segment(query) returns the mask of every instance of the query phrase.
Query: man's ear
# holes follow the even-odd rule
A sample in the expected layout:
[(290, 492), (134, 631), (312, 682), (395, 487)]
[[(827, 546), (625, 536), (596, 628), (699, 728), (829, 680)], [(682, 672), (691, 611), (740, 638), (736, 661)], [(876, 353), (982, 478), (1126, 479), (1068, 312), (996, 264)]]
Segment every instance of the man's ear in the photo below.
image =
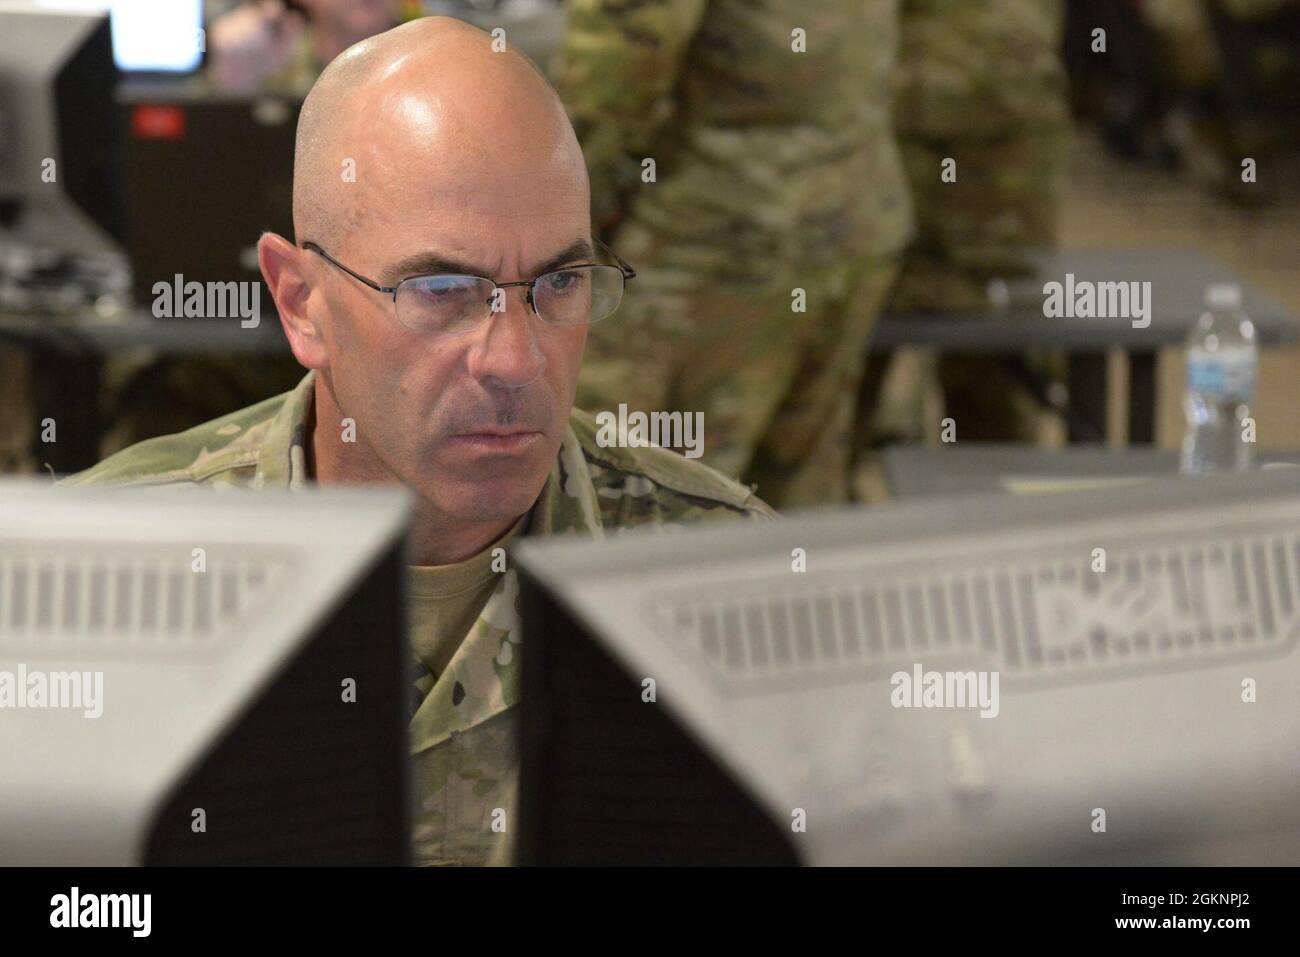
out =
[(258, 244), (258, 255), (261, 272), (274, 300), (284, 332), (297, 361), (308, 369), (323, 369), (326, 364), (326, 348), (318, 321), (310, 315), (309, 305), (314, 288), (311, 273), (310, 252), (300, 249), (278, 234), (267, 232), (262, 235)]

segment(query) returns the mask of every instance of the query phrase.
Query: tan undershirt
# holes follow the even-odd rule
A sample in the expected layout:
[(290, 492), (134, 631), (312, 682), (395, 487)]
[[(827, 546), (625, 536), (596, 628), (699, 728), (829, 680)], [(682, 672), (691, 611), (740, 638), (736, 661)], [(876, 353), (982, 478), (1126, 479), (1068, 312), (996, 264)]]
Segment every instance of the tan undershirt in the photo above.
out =
[[(494, 589), (501, 573), (492, 569), (494, 549), (506, 547), (525, 528), (528, 516), (527, 512), (499, 539), (474, 556), (460, 563), (438, 566), (408, 566), (408, 606), (410, 618), (410, 640), (414, 652), (436, 679), (443, 671), (474, 624)], [(498, 568), (506, 567), (499, 561)]]

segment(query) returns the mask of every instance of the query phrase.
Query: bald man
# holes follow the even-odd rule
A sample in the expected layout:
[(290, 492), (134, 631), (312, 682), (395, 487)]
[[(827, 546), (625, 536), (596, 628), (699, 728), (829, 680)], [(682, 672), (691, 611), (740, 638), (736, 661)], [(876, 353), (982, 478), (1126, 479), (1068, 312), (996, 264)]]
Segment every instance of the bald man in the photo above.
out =
[(184, 432), (140, 443), (67, 480), (67, 484), (196, 484), (296, 488), (312, 482), (403, 483), (416, 497), (409, 582), (412, 648), (419, 665), (411, 733), (414, 786), (414, 857), (418, 863), (508, 863), (513, 852), (518, 765), (515, 720), (520, 687), (515, 575), (501, 559), (517, 536), (579, 532), (599, 537), (613, 528), (768, 517), (773, 513), (747, 488), (669, 450), (621, 445), (572, 404), (589, 323), (616, 309), (632, 269), (591, 241), (588, 180), (583, 157), (559, 99), (531, 62), (512, 52), (493, 52), (491, 36), (455, 20), (428, 17), (353, 46), (327, 67), (305, 102), (298, 125), (293, 203), (296, 243), (269, 233), (259, 243), (260, 265), (295, 357), (310, 371), (294, 391)]

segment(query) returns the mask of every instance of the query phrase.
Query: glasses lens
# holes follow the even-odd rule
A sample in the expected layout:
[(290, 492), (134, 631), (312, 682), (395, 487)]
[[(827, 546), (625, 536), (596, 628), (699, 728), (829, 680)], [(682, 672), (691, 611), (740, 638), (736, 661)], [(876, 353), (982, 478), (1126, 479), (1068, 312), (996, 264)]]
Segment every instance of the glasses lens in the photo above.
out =
[(555, 271), (537, 279), (534, 300), (539, 317), (550, 325), (579, 325), (604, 319), (616, 310), (623, 295), (624, 279), (620, 269), (610, 266), (588, 266)]
[(399, 321), (412, 330), (436, 334), (449, 334), (466, 331), (483, 321), (491, 312), (494, 287), (491, 282), (477, 277), (461, 275), (439, 275), (412, 278), (400, 283), (396, 296), (396, 308)]

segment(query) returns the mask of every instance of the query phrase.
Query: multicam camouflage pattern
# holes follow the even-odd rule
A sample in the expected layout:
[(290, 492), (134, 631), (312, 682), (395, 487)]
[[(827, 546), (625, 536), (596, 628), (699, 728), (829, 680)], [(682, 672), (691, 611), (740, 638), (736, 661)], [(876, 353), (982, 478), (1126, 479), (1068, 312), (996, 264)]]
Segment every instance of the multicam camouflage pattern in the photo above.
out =
[[(896, 94), (896, 127), (916, 209), (918, 237), (908, 254), (889, 308), (897, 312), (956, 312), (989, 310), (989, 281), (1030, 272), (1029, 252), (1056, 243), (1069, 133), (1067, 80), (1060, 52), (1064, 20), (1062, 0), (904, 0)], [(949, 414), (958, 421), (958, 434), (974, 440), (1031, 441), (1038, 437), (1034, 401), (994, 358), (945, 354), (934, 366)], [(1065, 374), (1061, 360), (1037, 356), (1031, 360), (1048, 379)], [(956, 182), (943, 182), (940, 173), (946, 158), (956, 160)], [(881, 408), (879, 416), (896, 418), (897, 410)], [(908, 431), (926, 432), (919, 423)]]
[(1149, 0), (1136, 8), (1149, 41), (1151, 101), (1165, 111), (1160, 128), (1162, 150), (1219, 197), (1237, 206), (1261, 208), (1277, 201), (1276, 177), (1244, 181), (1240, 164), (1245, 156), (1256, 160), (1261, 170), (1286, 163), (1298, 141), (1296, 123), (1286, 121), (1293, 111), (1294, 92), (1300, 82), (1300, 58), (1294, 38), (1300, 34), (1300, 0)]
[[(895, 121), (917, 210), (918, 238), (907, 259), (892, 308), (901, 311), (953, 311), (987, 308), (987, 281), (1026, 272), (1028, 250), (1055, 242), (1069, 130), (1066, 75), (1059, 52), (1064, 28), (1061, 0), (904, 0)], [(956, 160), (956, 182), (943, 182), (939, 175), (944, 158)]]
[[(1161, 84), (1177, 92), (1205, 92), (1223, 81), (1223, 62), (1212, 24), (1212, 13), (1216, 11), (1227, 20), (1245, 24), (1260, 24), (1300, 7), (1300, 0), (1146, 0), (1136, 10), (1152, 35), (1157, 80)], [(1277, 44), (1265, 43), (1253, 51), (1256, 61), (1252, 66), (1255, 70), (1270, 71), (1270, 61), (1294, 55), (1294, 45), (1287, 37), (1277, 36)]]
[[(589, 161), (596, 229), (619, 227), (613, 242), (639, 272), (617, 316), (592, 328), (577, 404), (593, 410), (632, 408), (704, 412), (705, 462), (760, 484), (763, 496), (780, 505), (823, 503), (846, 497), (848, 429), (868, 340), (899, 254), (912, 233), (912, 213), (902, 166), (889, 126), (889, 82), (897, 36), (897, 0), (807, 4), (793, 0), (645, 0), (573, 0), (557, 84)], [(645, 158), (655, 159), (655, 182), (641, 181)], [(796, 288), (807, 294), (806, 313), (791, 309)], [(804, 30), (807, 52), (794, 52), (795, 30)]]
[(1217, 0), (1227, 16), (1246, 21), (1270, 18), (1288, 8), (1296, 7), (1297, 0)]
[[(520, 637), (515, 606), (519, 586), (514, 571), (507, 571), (438, 680), (426, 671), (416, 681), (418, 705), (410, 723), (414, 801), (413, 857), (418, 864), (508, 864), (512, 860), (517, 822), (518, 750), (515, 724), (520, 696)], [(658, 448), (602, 448), (596, 442), (597, 427), (593, 417), (575, 410), (555, 464), (530, 515), (526, 535), (582, 534), (599, 538), (631, 527), (770, 518), (775, 514), (747, 488), (702, 465)], [(101, 484), (135, 486), (183, 483), (248, 487), (300, 488), (307, 484), (305, 452), (313, 401), (314, 374), (309, 373), (294, 391), (181, 433), (140, 443), (61, 483), (70, 486)]]
[(1150, 32), (1153, 40), (1154, 77), (1159, 84), (1178, 91), (1193, 91), (1209, 89), (1217, 80), (1220, 72), (1218, 49), (1211, 29), (1208, 8), (1198, 0), (1149, 0), (1137, 8), (1137, 13)]

